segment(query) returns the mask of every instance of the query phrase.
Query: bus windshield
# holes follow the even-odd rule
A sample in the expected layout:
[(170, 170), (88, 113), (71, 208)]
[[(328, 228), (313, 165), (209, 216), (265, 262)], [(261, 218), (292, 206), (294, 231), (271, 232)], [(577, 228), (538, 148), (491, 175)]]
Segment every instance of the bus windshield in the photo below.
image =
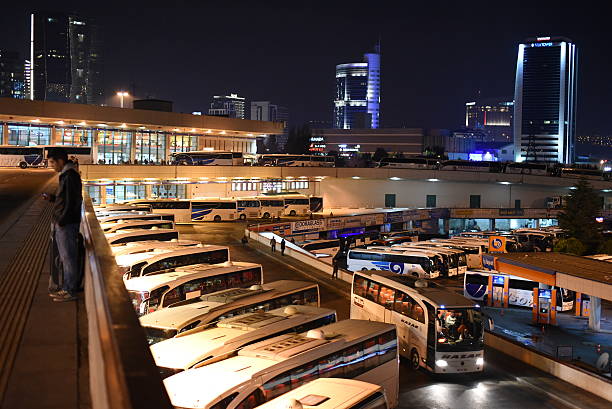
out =
[(436, 327), (437, 331), (437, 343), (436, 350), (440, 352), (450, 352), (473, 351), (484, 348), (483, 331), (483, 319), (480, 310), (472, 308), (454, 308), (450, 309), (438, 309)]

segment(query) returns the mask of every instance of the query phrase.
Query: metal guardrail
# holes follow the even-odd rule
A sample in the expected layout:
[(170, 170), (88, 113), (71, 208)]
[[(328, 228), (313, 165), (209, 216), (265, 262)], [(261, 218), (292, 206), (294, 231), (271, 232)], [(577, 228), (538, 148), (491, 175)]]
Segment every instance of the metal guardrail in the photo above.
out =
[(138, 320), (109, 246), (98, 221), (90, 197), (84, 193), (81, 229), (84, 239), (86, 252), (85, 271), (85, 300), (88, 322), (88, 350), (90, 391), (93, 409), (164, 409), (172, 407), (147, 343), (144, 332)]

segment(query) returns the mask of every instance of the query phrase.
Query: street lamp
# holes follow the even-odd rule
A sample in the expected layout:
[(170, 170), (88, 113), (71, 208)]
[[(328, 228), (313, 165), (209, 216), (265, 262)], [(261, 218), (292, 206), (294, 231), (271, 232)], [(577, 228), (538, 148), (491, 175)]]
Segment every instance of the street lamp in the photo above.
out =
[(124, 97), (128, 97), (129, 95), (129, 93), (124, 91), (119, 91), (118, 93), (117, 91), (117, 96), (121, 97), (120, 98), (120, 107), (123, 108), (124, 106)]

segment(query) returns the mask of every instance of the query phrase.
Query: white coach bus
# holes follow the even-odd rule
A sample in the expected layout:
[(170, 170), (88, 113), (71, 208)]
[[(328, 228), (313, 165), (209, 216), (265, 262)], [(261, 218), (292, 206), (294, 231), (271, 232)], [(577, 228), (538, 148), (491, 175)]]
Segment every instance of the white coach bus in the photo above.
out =
[(0, 166), (19, 167), (23, 169), (30, 167), (39, 167), (45, 165), (44, 148), (41, 146), (34, 146), (30, 147), (20, 146), (0, 146)]
[(338, 322), (300, 334), (282, 335), (244, 347), (233, 357), (208, 365), (182, 372), (165, 379), (164, 384), (173, 405), (180, 408), (235, 409), (252, 409), (315, 379), (333, 377), (359, 380), (378, 384), (382, 386), (392, 407), (398, 404), (399, 384), (399, 362), (397, 348), (398, 341), (395, 326), (379, 322), (355, 320), (350, 319)]
[(167, 220), (148, 220), (130, 219), (126, 220), (122, 219), (117, 221), (101, 223), (102, 230), (106, 233), (113, 233), (125, 230), (140, 229), (174, 229), (174, 222)]
[(347, 270), (352, 271), (375, 270), (387, 270), (397, 274), (404, 274), (422, 278), (437, 278), (440, 274), (440, 263), (433, 254), (428, 254), (416, 251), (412, 252), (400, 249), (395, 250), (390, 248), (381, 247), (379, 248), (371, 248), (365, 249), (357, 248), (349, 250), (347, 257)]
[(435, 373), (457, 373), (480, 372), (484, 367), (484, 337), (483, 316), (480, 310), (480, 306), (473, 301), (425, 280), (418, 280), (409, 276), (402, 276), (387, 272), (355, 272), (353, 276), (350, 318), (379, 321), (396, 324), (398, 333), (400, 355), (409, 358), (413, 369), (423, 367)]
[(266, 311), (291, 305), (309, 305), (319, 307), (319, 289), (317, 284), (309, 282), (288, 280), (280, 280), (249, 288), (235, 288), (220, 291), (184, 301), (140, 317), (140, 321), (145, 330), (149, 344), (153, 344), (191, 330), (195, 332), (200, 331), (199, 327), (208, 327), (223, 319), (251, 312)]
[(131, 230), (127, 230), (115, 233), (111, 233), (105, 234), (108, 242), (111, 246), (122, 245), (128, 243), (149, 240), (167, 241), (178, 240), (179, 236), (179, 232), (175, 229), (158, 229), (154, 230), (148, 229), (135, 229)]
[(230, 357), (243, 347), (253, 343), (287, 333), (298, 333), (321, 327), (337, 321), (335, 310), (303, 305), (294, 305), (263, 312), (257, 312), (249, 313), (222, 320), (210, 328), (201, 327), (201, 331), (195, 332), (185, 335), (180, 334), (173, 338), (158, 343), (151, 346), (151, 351), (157, 365), (163, 377), (169, 376), (180, 371), (209, 364)]
[(393, 407), (388, 404), (386, 396), (382, 387), (376, 384), (351, 379), (331, 378), (318, 378), (286, 393), (258, 407), (260, 409), (299, 408), (306, 409), (310, 408), (323, 409), (390, 409)]
[(263, 274), (261, 265), (247, 262), (228, 262), (219, 264), (204, 265), (200, 264), (197, 269), (190, 269), (134, 278), (126, 281), (125, 284), (135, 309), (140, 316), (172, 305), (179, 302), (206, 294), (230, 288), (246, 288), (256, 285), (262, 284)]

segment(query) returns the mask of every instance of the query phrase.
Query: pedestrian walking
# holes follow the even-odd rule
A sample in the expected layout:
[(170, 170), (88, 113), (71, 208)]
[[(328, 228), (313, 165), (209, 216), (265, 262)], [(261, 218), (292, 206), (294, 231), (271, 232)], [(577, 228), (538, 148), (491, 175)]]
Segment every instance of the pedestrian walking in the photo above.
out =
[(275, 252), (276, 250), (276, 241), (274, 237), (272, 237), (271, 241), (270, 239), (271, 252)]
[(281, 240), (280, 247), (281, 255), (284, 256), (284, 254), (286, 246), (286, 242), (284, 238)]
[(332, 260), (333, 270), (332, 275), (332, 279), (338, 279), (339, 263), (339, 259), (337, 256), (333, 256), (335, 257)]
[(69, 160), (66, 151), (62, 148), (50, 148), (47, 159), (50, 165), (59, 175), (59, 185), (55, 194), (43, 193), (43, 199), (53, 202), (52, 221), (53, 240), (57, 250), (58, 258), (61, 263), (61, 280), (57, 277), (57, 281), (50, 283), (50, 291), (55, 290), (54, 285), (59, 287), (61, 282), (61, 288), (57, 291), (50, 293), (54, 301), (59, 302), (74, 301), (81, 281), (81, 272), (79, 266), (79, 227), (81, 219), (82, 193), (82, 184), (80, 176), (73, 162)]
[(248, 238), (245, 233), (245, 235), (242, 237), (241, 242), (244, 247), (245, 246), (248, 244)]
[(297, 243), (296, 242), (295, 238), (291, 237), (293, 238), (290, 238), (290, 242), (293, 244)]

